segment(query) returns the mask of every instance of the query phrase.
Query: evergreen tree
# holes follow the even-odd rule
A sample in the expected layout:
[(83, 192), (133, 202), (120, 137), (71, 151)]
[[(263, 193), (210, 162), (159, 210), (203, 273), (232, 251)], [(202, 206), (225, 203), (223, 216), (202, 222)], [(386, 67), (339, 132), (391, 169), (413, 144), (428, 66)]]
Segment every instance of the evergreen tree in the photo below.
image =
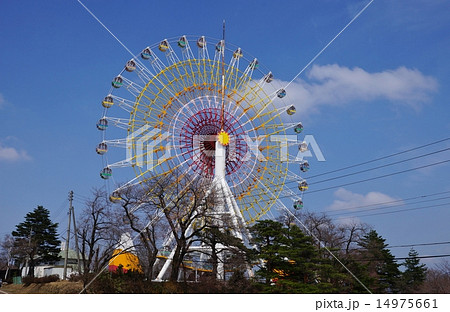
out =
[(256, 247), (255, 253), (257, 258), (261, 259), (263, 262), (258, 271), (257, 274), (260, 278), (264, 279), (266, 284), (270, 283), (271, 279), (278, 277), (278, 274), (273, 270), (278, 267), (279, 267), (282, 262), (280, 254), (282, 235), (282, 224), (271, 220), (262, 220), (264, 221), (259, 221), (249, 229), (253, 239), (252, 242)]
[(34, 268), (38, 261), (41, 262), (52, 262), (58, 260), (58, 254), (60, 250), (60, 242), (57, 236), (57, 223), (52, 223), (49, 216), (49, 211), (41, 206), (39, 206), (31, 212), (29, 212), (25, 217), (25, 221), (17, 225), (16, 226), (16, 230), (12, 232), (15, 242), (14, 240), (15, 253), (23, 260), (29, 260), (29, 267), (28, 276), (34, 276)]
[(368, 275), (376, 280), (372, 287), (372, 291), (378, 293), (397, 293), (398, 290), (401, 273), (399, 269), (399, 265), (395, 262), (395, 258), (387, 248), (389, 244), (385, 244), (385, 239), (378, 235), (376, 231), (372, 230), (362, 238), (359, 244), (362, 248), (361, 253), (361, 261), (367, 265)]
[(260, 269), (255, 273), (265, 281), (267, 292), (295, 293), (315, 293), (336, 292), (339, 290), (333, 286), (333, 275), (337, 273), (333, 266), (329, 265), (325, 259), (319, 257), (319, 253), (313, 242), (312, 237), (305, 235), (296, 225), (283, 226), (281, 223), (270, 220), (259, 221), (253, 226), (250, 229), (256, 249), (255, 253), (260, 260)]
[(409, 252), (408, 257), (402, 265), (405, 267), (405, 271), (402, 274), (402, 285), (401, 289), (403, 293), (412, 293), (417, 292), (420, 286), (425, 282), (427, 270), (425, 264), (420, 264), (420, 260), (418, 257), (418, 252), (412, 248)]

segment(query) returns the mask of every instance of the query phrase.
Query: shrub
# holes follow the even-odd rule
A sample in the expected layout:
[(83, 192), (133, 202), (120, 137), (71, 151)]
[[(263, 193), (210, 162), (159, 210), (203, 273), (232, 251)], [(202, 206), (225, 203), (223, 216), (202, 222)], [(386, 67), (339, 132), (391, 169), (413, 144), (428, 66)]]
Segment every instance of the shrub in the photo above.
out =
[(53, 282), (59, 281), (59, 276), (57, 275), (48, 275), (50, 276), (39, 277), (41, 278), (32, 277), (28, 277), (28, 276), (23, 278), (22, 281), (24, 285), (24, 286), (28, 286), (33, 283), (38, 284), (48, 283)]

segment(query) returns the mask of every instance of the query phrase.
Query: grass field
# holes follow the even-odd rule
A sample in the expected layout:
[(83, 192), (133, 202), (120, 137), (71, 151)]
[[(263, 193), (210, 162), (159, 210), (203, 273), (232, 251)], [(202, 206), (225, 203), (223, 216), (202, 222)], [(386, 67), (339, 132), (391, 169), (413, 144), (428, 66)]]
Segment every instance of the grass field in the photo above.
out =
[(79, 293), (82, 289), (82, 282), (57, 281), (59, 282), (44, 283), (42, 284), (31, 284), (28, 286), (14, 284), (4, 285), (0, 289), (5, 292), (11, 294), (75, 294)]

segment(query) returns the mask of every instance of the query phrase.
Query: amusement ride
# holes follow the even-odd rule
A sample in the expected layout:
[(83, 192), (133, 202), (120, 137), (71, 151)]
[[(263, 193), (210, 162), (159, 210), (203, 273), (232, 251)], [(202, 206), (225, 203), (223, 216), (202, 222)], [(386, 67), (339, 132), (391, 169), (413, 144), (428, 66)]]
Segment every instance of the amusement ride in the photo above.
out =
[[(124, 68), (112, 79), (110, 89), (101, 102), (103, 114), (96, 124), (102, 138), (95, 151), (103, 157), (104, 166), (100, 173), (101, 178), (114, 180), (114, 173), (118, 168), (133, 167), (135, 174), (133, 178), (111, 192), (110, 201), (121, 202), (121, 191), (131, 186), (145, 185), (148, 179), (164, 179), (169, 175), (175, 173), (204, 181), (216, 195), (218, 199), (210, 214), (226, 215), (232, 223), (232, 235), (249, 243), (248, 226), (275, 210), (287, 207), (282, 197), (293, 201), (289, 208), (297, 210), (303, 208), (302, 193), (309, 188), (307, 183), (299, 174), (310, 169), (307, 161), (290, 156), (287, 150), (307, 151), (307, 142), (297, 142), (297, 135), (303, 131), (302, 122), (291, 122), (297, 108), (291, 103), (287, 103), (287, 92), (270, 71), (264, 70), (257, 59), (246, 55), (242, 49), (225, 43), (225, 24), (222, 39), (217, 40), (203, 36), (197, 37), (184, 36), (163, 40), (146, 48), (125, 63)], [(155, 280), (165, 280), (175, 248), (171, 248), (157, 259), (164, 262)], [(108, 153), (112, 147), (125, 149), (126, 159), (112, 163), (108, 162)], [(120, 129), (124, 135), (120, 138), (107, 137), (111, 126)], [(292, 191), (286, 185), (286, 181), (295, 181), (299, 190)], [(173, 240), (173, 235), (168, 232), (165, 243), (168, 247)], [(217, 277), (223, 280), (225, 272), (222, 267)]]

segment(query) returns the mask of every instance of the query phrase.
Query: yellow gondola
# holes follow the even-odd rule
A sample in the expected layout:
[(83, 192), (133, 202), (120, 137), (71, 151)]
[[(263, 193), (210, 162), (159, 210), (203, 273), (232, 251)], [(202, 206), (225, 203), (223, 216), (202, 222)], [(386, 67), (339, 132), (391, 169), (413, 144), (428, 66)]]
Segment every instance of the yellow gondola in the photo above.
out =
[(161, 52), (166, 52), (169, 48), (169, 44), (167, 40), (168, 39), (164, 39), (159, 45), (159, 47), (158, 47)]

